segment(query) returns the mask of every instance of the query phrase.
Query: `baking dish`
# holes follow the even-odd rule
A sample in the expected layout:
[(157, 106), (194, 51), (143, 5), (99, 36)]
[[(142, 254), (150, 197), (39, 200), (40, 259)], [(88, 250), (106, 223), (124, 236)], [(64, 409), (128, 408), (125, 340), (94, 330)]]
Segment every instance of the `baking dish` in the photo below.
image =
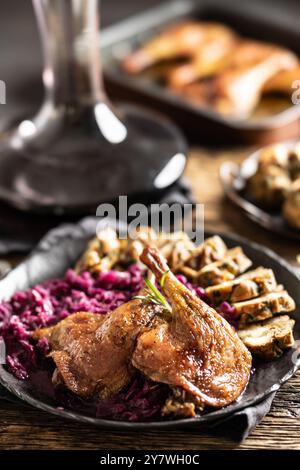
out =
[(168, 115), (194, 140), (203, 143), (232, 143), (262, 144), (295, 137), (300, 129), (300, 107), (288, 99), (280, 104), (276, 101), (276, 111), (273, 103), (266, 102), (256, 116), (246, 120), (236, 120), (224, 117), (210, 109), (194, 105), (169, 91), (161, 85), (148, 78), (128, 75), (120, 66), (122, 59), (132, 50), (169, 24), (189, 18), (218, 21), (230, 26), (243, 36), (279, 44), (289, 48), (300, 56), (300, 34), (297, 23), (297, 18), (281, 15), (282, 12), (274, 7), (271, 11), (266, 5), (254, 2), (247, 4), (240, 2), (226, 2), (203, 0), (199, 1), (190, 0), (186, 1), (173, 1), (137, 15), (104, 30), (101, 38), (104, 74), (107, 90), (114, 99), (125, 101), (132, 101), (155, 109)]

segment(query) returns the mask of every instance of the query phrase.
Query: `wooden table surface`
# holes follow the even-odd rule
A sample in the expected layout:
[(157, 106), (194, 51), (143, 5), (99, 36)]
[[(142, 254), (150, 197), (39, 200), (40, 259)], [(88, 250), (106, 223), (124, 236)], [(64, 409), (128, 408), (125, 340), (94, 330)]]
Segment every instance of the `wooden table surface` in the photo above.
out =
[[(270, 412), (244, 442), (238, 445), (225, 438), (210, 436), (198, 430), (135, 432), (128, 433), (103, 431), (94, 427), (62, 420), (22, 404), (16, 404), (0, 401), (0, 449), (85, 449), (110, 450), (157, 449), (161, 450), (182, 449), (188, 450), (221, 449), (300, 449), (300, 373), (282, 387), (275, 398)], [(224, 200), (218, 176), (218, 170), (221, 163), (229, 158), (239, 163), (252, 149), (243, 149), (210, 151), (198, 148), (191, 151), (186, 173), (193, 186), (198, 201), (205, 204), (205, 225), (207, 229), (218, 230), (237, 233), (259, 243), (274, 249), (277, 253), (293, 263), (300, 248), (297, 244), (264, 231), (246, 218), (228, 202)]]

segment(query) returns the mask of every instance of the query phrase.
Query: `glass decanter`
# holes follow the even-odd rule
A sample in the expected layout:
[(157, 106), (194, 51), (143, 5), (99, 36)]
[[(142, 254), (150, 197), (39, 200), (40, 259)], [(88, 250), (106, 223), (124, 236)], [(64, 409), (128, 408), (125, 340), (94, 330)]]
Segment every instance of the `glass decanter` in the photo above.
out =
[(100, 57), (99, 24), (101, 9), (99, 0), (33, 0), (41, 38), (44, 58), (43, 81), (45, 89), (45, 99), (36, 117), (21, 122), (0, 145), (0, 197), (21, 209), (56, 213), (92, 211), (100, 202), (113, 200), (119, 195), (131, 195), (166, 188), (179, 178), (185, 166), (186, 143), (178, 129), (166, 119), (161, 116), (131, 105), (120, 105), (115, 109), (106, 96), (103, 87)]

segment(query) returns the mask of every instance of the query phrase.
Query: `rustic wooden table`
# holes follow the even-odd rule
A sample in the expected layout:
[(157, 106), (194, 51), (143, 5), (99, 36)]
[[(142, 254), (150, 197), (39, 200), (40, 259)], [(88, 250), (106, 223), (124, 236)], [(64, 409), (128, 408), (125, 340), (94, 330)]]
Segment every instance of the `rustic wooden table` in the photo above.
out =
[[(300, 449), (300, 373), (282, 387), (276, 396), (270, 412), (261, 423), (243, 443), (238, 445), (227, 439), (204, 434), (201, 430), (183, 430), (162, 432), (158, 431), (146, 432), (109, 432), (93, 427), (62, 420), (24, 405), (0, 401), (0, 449), (86, 449), (111, 450), (158, 449), (163, 450), (180, 449), (193, 450), (216, 449)], [(191, 182), (198, 201), (205, 204), (205, 225), (208, 230), (234, 232), (273, 249), (291, 263), (295, 263), (296, 255), (300, 250), (299, 245), (281, 238), (265, 231), (246, 219), (239, 211), (224, 199), (218, 176), (218, 170), (221, 163), (229, 158), (240, 162), (252, 149), (239, 149), (227, 151), (217, 150), (211, 151), (198, 148), (191, 151), (186, 175)]]

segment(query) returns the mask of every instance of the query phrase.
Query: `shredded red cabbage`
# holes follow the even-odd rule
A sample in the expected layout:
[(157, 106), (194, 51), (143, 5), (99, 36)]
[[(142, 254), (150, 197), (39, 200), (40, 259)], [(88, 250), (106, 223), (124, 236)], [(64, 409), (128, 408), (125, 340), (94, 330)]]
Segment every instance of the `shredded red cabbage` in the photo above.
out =
[(36, 344), (31, 339), (31, 332), (38, 328), (50, 326), (78, 311), (88, 311), (97, 314), (105, 314), (131, 299), (142, 288), (144, 271), (136, 265), (131, 265), (126, 272), (113, 271), (101, 274), (97, 277), (92, 277), (87, 271), (77, 275), (73, 270), (68, 270), (63, 279), (50, 280), (23, 292), (18, 292), (8, 301), (0, 301), (0, 335), (4, 339), (6, 347), (8, 369), (18, 378), (23, 379), (27, 378), (31, 370), (36, 364), (39, 357), (47, 352), (48, 345), (46, 340), (41, 340)]
[(60, 405), (58, 409), (71, 409), (90, 414), (99, 418), (123, 421), (138, 422), (157, 419), (161, 416), (161, 408), (165, 403), (170, 391), (169, 387), (166, 385), (155, 383), (147, 379), (138, 373), (135, 378), (127, 388), (114, 396), (99, 402), (89, 400), (85, 400), (65, 390), (59, 389), (55, 391), (56, 398)]
[(237, 312), (234, 306), (229, 303), (225, 301), (223, 301), (219, 306), (217, 309), (218, 313), (229, 322), (232, 326), (236, 328), (237, 326)]

